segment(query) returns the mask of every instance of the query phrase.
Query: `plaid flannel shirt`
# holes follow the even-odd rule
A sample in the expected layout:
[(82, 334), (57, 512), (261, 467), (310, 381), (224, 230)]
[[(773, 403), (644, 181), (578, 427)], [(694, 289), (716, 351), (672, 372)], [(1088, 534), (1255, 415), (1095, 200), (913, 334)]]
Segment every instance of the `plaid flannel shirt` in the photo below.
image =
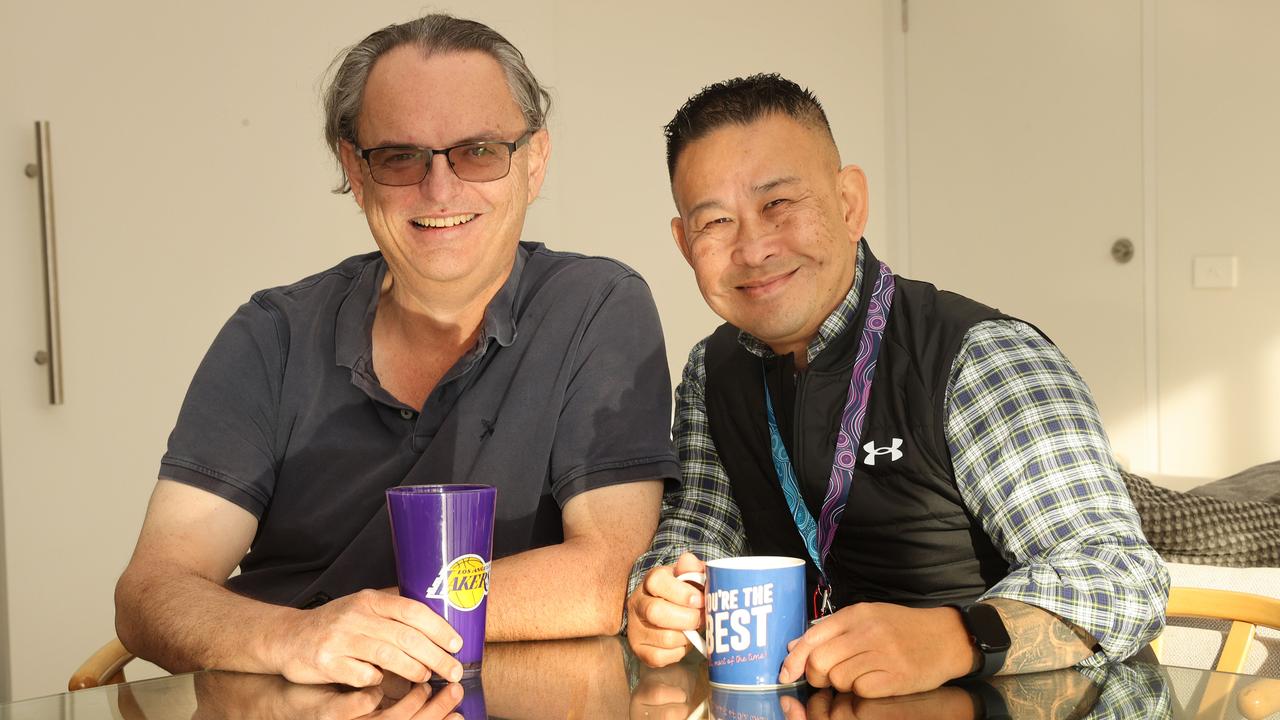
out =
[[(1112, 662), (1132, 656), (1163, 628), (1169, 581), (1166, 567), (1144, 538), (1137, 513), (1119, 475), (1089, 389), (1062, 353), (1030, 326), (1012, 319), (980, 322), (968, 331), (953, 365), (945, 399), (945, 433), (961, 498), (1010, 565), (1009, 573), (982, 596), (1014, 599), (1050, 611), (1092, 634), (1102, 648), (1084, 664)], [(673, 437), (682, 466), (683, 484), (664, 495), (660, 523), (651, 548), (637, 559), (630, 576), (629, 593), (652, 567), (671, 563), (686, 550), (705, 560), (751, 553), (730, 483), (710, 434), (704, 396), (706, 339), (693, 347), (677, 390)], [(839, 307), (824, 322), (806, 350), (810, 361), (847, 327), (857, 308), (863, 258), (860, 246), (853, 286)], [(761, 357), (772, 353), (765, 344), (745, 333), (739, 338), (746, 349)]]

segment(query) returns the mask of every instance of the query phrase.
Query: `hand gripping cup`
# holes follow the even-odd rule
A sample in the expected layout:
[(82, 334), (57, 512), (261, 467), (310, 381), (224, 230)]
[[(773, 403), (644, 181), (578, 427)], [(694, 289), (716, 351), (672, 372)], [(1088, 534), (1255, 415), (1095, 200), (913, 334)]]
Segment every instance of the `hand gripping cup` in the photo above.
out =
[(710, 685), (721, 688), (762, 690), (782, 687), (778, 680), (781, 666), (788, 653), (787, 644), (802, 635), (806, 625), (805, 602), (805, 567), (802, 559), (784, 557), (737, 557), (706, 562), (706, 573), (684, 573), (676, 579), (701, 583), (704, 587), (705, 639), (693, 631), (684, 631), (694, 647), (708, 659)]
[(482, 484), (399, 486), (386, 490), (400, 594), (404, 597), (422, 601), (445, 620), (462, 636), (463, 646), (455, 656), (463, 665), (465, 677), (475, 675), (480, 669), (484, 642), (496, 493), (496, 488), (483, 485)]

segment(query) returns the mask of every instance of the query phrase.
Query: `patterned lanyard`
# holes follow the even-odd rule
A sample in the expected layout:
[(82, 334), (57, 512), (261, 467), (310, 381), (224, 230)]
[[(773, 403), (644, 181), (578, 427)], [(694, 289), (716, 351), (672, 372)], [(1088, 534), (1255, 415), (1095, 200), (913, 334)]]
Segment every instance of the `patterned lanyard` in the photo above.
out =
[(803, 501), (791, 462), (780, 434), (766, 380), (764, 388), (773, 462), (789, 508), (809, 554), (819, 571), (820, 582), (813, 614), (818, 617), (831, 613), (830, 586), (824, 563), (830, 552), (836, 529), (841, 521), (852, 482), (853, 470), (857, 460), (856, 450), (862, 431), (879, 351), (893, 298), (895, 281), (887, 265), (880, 263), (879, 274), (870, 298), (849, 387), (848, 398), (842, 414), (830, 479), (818, 521), (814, 519)]

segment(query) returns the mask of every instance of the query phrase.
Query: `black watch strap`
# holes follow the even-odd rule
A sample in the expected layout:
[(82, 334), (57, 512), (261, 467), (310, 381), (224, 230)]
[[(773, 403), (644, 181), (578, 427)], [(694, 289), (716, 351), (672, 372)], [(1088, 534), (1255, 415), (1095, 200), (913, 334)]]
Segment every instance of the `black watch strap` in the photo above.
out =
[(981, 662), (978, 668), (962, 678), (988, 677), (995, 674), (1003, 667), (1010, 644), (1010, 639), (998, 612), (992, 605), (981, 603), (973, 603), (968, 605), (948, 604), (959, 611), (963, 622), (972, 642), (979, 652)]

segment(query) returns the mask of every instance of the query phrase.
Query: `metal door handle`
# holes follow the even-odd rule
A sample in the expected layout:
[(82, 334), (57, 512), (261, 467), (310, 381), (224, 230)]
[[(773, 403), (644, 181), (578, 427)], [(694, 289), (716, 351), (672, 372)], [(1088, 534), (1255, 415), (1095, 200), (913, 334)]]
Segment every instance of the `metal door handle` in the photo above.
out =
[(51, 405), (61, 405), (64, 401), (58, 279), (51, 154), (50, 149), (50, 129), (48, 121), (36, 121), (35, 125), (37, 152), (37, 163), (26, 165), (26, 176), (38, 179), (39, 185), (44, 273), (47, 348), (35, 352), (35, 363), (48, 366)]

